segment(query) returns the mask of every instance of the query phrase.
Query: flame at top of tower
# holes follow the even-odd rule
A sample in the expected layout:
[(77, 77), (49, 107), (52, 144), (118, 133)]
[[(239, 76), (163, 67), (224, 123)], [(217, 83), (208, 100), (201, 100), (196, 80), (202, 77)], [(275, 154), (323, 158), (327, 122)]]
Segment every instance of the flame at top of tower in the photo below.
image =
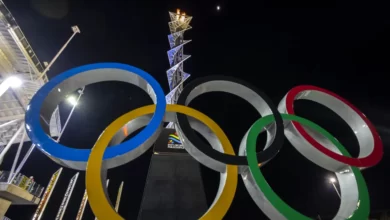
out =
[(176, 12), (175, 20), (182, 22), (185, 22), (186, 20), (186, 13), (184, 12), (182, 12), (182, 14), (180, 9), (177, 9)]
[(192, 27), (188, 24), (191, 22), (192, 18), (193, 17), (189, 16), (184, 12), (180, 9), (177, 9), (176, 12), (169, 12), (171, 18), (171, 22), (169, 22), (170, 30), (171, 28), (171, 33), (173, 33), (191, 28)]

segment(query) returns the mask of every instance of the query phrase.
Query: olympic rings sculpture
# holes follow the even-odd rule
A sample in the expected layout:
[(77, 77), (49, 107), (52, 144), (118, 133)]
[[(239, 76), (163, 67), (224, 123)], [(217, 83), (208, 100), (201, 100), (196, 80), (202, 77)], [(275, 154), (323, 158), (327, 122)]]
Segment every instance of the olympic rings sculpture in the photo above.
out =
[[(160, 85), (147, 73), (137, 68), (128, 65), (115, 63), (99, 63), (75, 68), (58, 75), (42, 87), (33, 97), (26, 111), (26, 130), (31, 140), (44, 153), (60, 165), (79, 170), (86, 170), (86, 186), (91, 207), (97, 219), (123, 219), (115, 210), (107, 198), (104, 185), (106, 170), (127, 163), (141, 155), (152, 146), (163, 128), (163, 122), (175, 122), (177, 131), (187, 152), (204, 165), (221, 173), (220, 187), (212, 205), (200, 219), (222, 219), (232, 203), (240, 173), (251, 197), (262, 211), (271, 219), (309, 219), (286, 204), (269, 186), (261, 172), (261, 168), (282, 149), (284, 137), (303, 155), (314, 163), (335, 173), (339, 181), (341, 196), (340, 208), (334, 219), (367, 219), (369, 212), (369, 197), (366, 184), (359, 168), (374, 166), (382, 159), (383, 147), (379, 135), (370, 121), (355, 107), (340, 96), (324, 89), (313, 86), (298, 86), (291, 89), (276, 108), (266, 95), (246, 82), (225, 76), (213, 76), (197, 79), (185, 86), (176, 105), (167, 105)], [(122, 81), (136, 85), (149, 94), (155, 104), (133, 110), (123, 115), (110, 124), (103, 132), (91, 150), (72, 149), (53, 141), (47, 134), (49, 129), (47, 124), (54, 109), (66, 94), (88, 84), (102, 81)], [(202, 94), (215, 91), (231, 93), (248, 101), (262, 116), (248, 130), (241, 142), (238, 155), (236, 156), (231, 143), (221, 128), (211, 119), (202, 113), (187, 106), (193, 99)], [(293, 105), (295, 99), (305, 99), (317, 102), (329, 108), (339, 115), (353, 129), (360, 146), (359, 158), (352, 158), (345, 148), (328, 132), (313, 122), (295, 115)], [(267, 131), (267, 141), (263, 151), (256, 153), (256, 141), (258, 134)], [(129, 140), (121, 143), (126, 137), (142, 127), (142, 131)], [(200, 133), (212, 147), (211, 149), (195, 134), (194, 130)], [(122, 128), (126, 128), (126, 134), (122, 133)]]

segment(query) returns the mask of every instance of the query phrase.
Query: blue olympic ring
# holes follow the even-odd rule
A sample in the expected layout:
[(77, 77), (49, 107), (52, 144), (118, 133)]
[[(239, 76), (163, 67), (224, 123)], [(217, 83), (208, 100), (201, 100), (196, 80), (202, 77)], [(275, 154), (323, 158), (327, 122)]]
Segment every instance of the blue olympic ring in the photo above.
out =
[(40, 150), (49, 155), (56, 157), (60, 159), (72, 161), (87, 162), (91, 151), (90, 149), (78, 149), (70, 148), (56, 142), (43, 131), (40, 122), (40, 111), (45, 99), (54, 88), (67, 79), (81, 73), (92, 70), (109, 68), (110, 69), (119, 69), (131, 72), (143, 78), (153, 89), (156, 95), (156, 110), (150, 122), (139, 134), (127, 141), (107, 149), (104, 155), (104, 159), (109, 159), (123, 154), (133, 150), (143, 143), (158, 129), (162, 122), (165, 113), (166, 103), (164, 92), (158, 82), (149, 74), (142, 70), (132, 66), (118, 63), (97, 63), (74, 68), (67, 71), (55, 77), (45, 84), (34, 96), (30, 102), (25, 115), (26, 131), (31, 140)]

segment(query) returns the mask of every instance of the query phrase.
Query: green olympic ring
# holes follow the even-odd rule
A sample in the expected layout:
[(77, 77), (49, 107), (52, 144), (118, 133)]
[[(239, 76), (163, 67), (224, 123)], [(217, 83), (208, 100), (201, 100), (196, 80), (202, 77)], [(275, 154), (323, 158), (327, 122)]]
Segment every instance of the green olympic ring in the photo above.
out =
[[(265, 179), (258, 166), (258, 162), (256, 156), (256, 145), (257, 137), (264, 127), (274, 122), (274, 115), (268, 115), (257, 120), (254, 124), (249, 132), (247, 140), (247, 158), (250, 171), (257, 185), (267, 199), (286, 219), (303, 220), (309, 220), (312, 219), (300, 213), (291, 207), (286, 203), (274, 192)], [(370, 206), (368, 190), (364, 179), (359, 169), (355, 167), (350, 167), (353, 173), (357, 183), (359, 198), (356, 209), (352, 215), (347, 219), (355, 220), (368, 219)], [(296, 121), (315, 130), (330, 140), (340, 151), (345, 156), (351, 157), (350, 155), (343, 145), (327, 131), (311, 121), (295, 115), (281, 114), (283, 120)]]

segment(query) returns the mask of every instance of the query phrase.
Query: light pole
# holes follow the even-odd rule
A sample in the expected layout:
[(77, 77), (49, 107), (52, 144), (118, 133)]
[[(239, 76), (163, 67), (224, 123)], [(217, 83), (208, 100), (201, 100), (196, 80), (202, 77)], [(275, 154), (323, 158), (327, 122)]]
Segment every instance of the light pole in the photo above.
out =
[(73, 38), (77, 33), (81, 33), (79, 28), (77, 27), (79, 26), (72, 26), (73, 35), (72, 33), (72, 35), (55, 56), (47, 66), (43, 72), (36, 78), (38, 79), (42, 78), (47, 72), (56, 60), (68, 45)]
[(76, 106), (78, 103), (80, 99), (83, 94), (85, 87), (83, 87), (82, 90), (79, 90), (79, 95), (77, 99), (73, 96), (68, 97), (67, 101), (72, 105), (73, 105), (70, 113), (65, 123), (63, 128), (58, 137), (56, 141), (59, 142), (61, 137), (62, 137), (63, 132), (67, 126), (72, 115), (74, 111)]
[(339, 198), (341, 199), (341, 196), (336, 186), (335, 187), (335, 182), (337, 182), (336, 178), (332, 177), (329, 179), (335, 190)]
[[(74, 103), (73, 98), (68, 98), (68, 102), (73, 105), (73, 106), (69, 115), (68, 116), (63, 128), (62, 129), (58, 137), (57, 138), (56, 142), (59, 142), (61, 137), (64, 132), (65, 128), (66, 128), (71, 117), (74, 111), (76, 106), (80, 99), (83, 94), (85, 87), (83, 87), (82, 90), (79, 90), (79, 95), (76, 101)], [(35, 144), (32, 144), (16, 170), (13, 174), (12, 178), (11, 178), (9, 182), (10, 184), (23, 167), (29, 157), (36, 146)]]

